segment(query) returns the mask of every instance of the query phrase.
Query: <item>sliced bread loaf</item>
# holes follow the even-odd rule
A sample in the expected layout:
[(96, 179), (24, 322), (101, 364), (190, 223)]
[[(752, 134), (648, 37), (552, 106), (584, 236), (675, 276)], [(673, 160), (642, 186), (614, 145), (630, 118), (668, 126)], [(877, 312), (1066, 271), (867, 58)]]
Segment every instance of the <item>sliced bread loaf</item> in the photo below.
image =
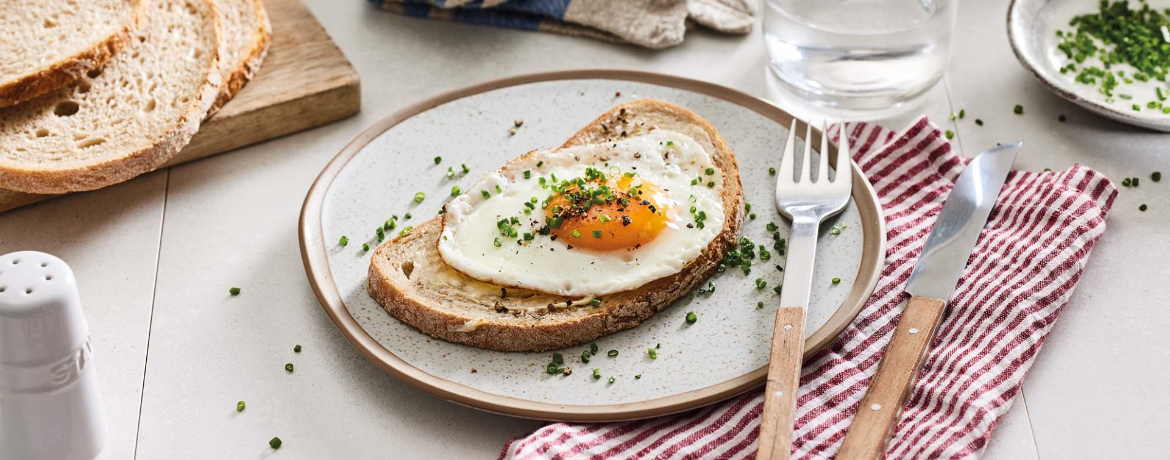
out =
[(218, 93), (221, 79), (217, 62), (222, 51), (220, 14), (212, 0), (153, 0), (131, 45), (117, 55), (101, 69), (92, 71), (75, 84), (15, 106), (0, 109), (0, 188), (33, 193), (49, 194), (94, 189), (120, 182), (154, 169), (170, 158), (190, 140)]
[(241, 90), (253, 77), (266, 56), (272, 35), (270, 22), (263, 4), (261, 0), (217, 0), (224, 19), (224, 33), (227, 44), (226, 54), (221, 60), (221, 74), (223, 82), (216, 100), (210, 112), (214, 113)]
[(656, 127), (686, 134), (704, 146), (723, 176), (725, 187), (721, 198), (725, 213), (722, 231), (703, 251), (680, 272), (651, 282), (633, 290), (607, 295), (599, 306), (591, 306), (589, 301), (497, 286), (467, 277), (445, 263), (436, 249), (442, 226), (442, 216), (431, 219), (407, 233), (381, 244), (373, 253), (368, 274), (368, 290), (371, 296), (397, 318), (429, 335), (454, 342), (500, 351), (538, 351), (561, 348), (589, 342), (600, 336), (634, 327), (698, 286), (713, 273), (728, 251), (735, 247), (744, 216), (742, 189), (735, 156), (712, 125), (688, 110), (662, 101), (646, 99), (620, 105), (594, 121), (569, 139), (561, 148), (610, 141), (626, 136), (636, 136)]
[(10, 106), (62, 87), (77, 80), (87, 71), (105, 64), (117, 51), (130, 42), (146, 4), (146, 0), (88, 0), (84, 1), (6, 0), (0, 8), (0, 107)]

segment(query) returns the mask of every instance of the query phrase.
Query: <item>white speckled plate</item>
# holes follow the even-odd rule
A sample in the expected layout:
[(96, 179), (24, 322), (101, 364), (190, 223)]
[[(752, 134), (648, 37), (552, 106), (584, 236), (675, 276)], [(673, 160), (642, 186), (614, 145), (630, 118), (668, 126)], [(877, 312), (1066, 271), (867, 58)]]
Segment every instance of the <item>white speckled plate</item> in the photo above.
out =
[[(1163, 91), (1167, 91), (1166, 83), (1153, 80), (1145, 83), (1124, 84), (1117, 87), (1115, 93), (1132, 95), (1132, 99), (1115, 98), (1111, 101), (1098, 91), (1098, 85), (1083, 84), (1075, 81), (1077, 72), (1073, 71), (1061, 74), (1060, 69), (1071, 61), (1056, 47), (1060, 39), (1056, 35), (1057, 30), (1070, 31), (1069, 21), (1075, 16), (1099, 12), (1099, 0), (1013, 0), (1008, 11), (1008, 30), (1011, 46), (1020, 62), (1045, 86), (1058, 95), (1089, 110), (1116, 121), (1159, 131), (1170, 131), (1170, 115), (1146, 107), (1147, 101), (1156, 100), (1155, 88), (1161, 86)], [(1170, 6), (1170, 2), (1163, 0), (1149, 0), (1150, 6), (1161, 10)], [(1115, 65), (1114, 70), (1123, 69), (1129, 74), (1135, 70), (1129, 65)], [(1093, 58), (1083, 63), (1100, 66), (1100, 61)], [(1139, 8), (1145, 3), (1131, 2), (1132, 8)], [(1135, 111), (1131, 106), (1137, 102), (1141, 110)]]
[[(597, 339), (602, 355), (583, 365), (578, 359), (585, 346), (562, 350), (567, 365), (578, 370), (569, 376), (550, 376), (544, 371), (552, 353), (512, 353), (488, 351), (431, 338), (392, 317), (367, 294), (365, 286), (369, 259), (361, 244), (377, 245), (373, 230), (393, 214), (414, 214), (399, 226), (432, 219), (455, 185), (469, 186), (482, 174), (533, 148), (555, 147), (615, 104), (649, 96), (687, 107), (714, 124), (737, 156), (747, 199), (758, 219), (745, 221), (744, 235), (766, 245), (771, 239), (764, 225), (771, 221), (788, 228), (773, 207), (774, 180), (767, 168), (777, 165), (791, 116), (762, 100), (716, 85), (657, 74), (598, 70), (537, 74), (496, 81), (442, 95), (408, 107), (365, 130), (325, 168), (307, 195), (300, 222), (301, 249), (308, 276), (323, 307), (350, 342), (377, 366), (412, 385), (449, 400), (496, 412), (539, 419), (594, 421), (642, 418), (690, 409), (734, 396), (763, 383), (777, 296), (771, 289), (757, 290), (753, 280), (763, 276), (771, 287), (782, 281), (778, 258), (756, 264), (750, 276), (735, 268), (715, 277), (716, 293), (691, 300), (684, 299), (635, 328)], [(854, 166), (854, 200), (833, 223), (847, 226), (838, 236), (823, 229), (808, 320), (807, 357), (828, 344), (854, 318), (874, 288), (884, 256), (884, 223), (873, 189)], [(447, 179), (446, 168), (466, 163), (472, 172)], [(688, 326), (683, 319), (689, 310), (698, 313), (698, 323)], [(656, 360), (647, 357), (646, 349), (661, 344)], [(508, 135), (516, 118), (525, 122), (515, 135)], [(419, 190), (428, 196), (421, 205), (411, 200)], [(591, 368), (599, 368), (604, 379), (591, 379)], [(350, 242), (344, 249), (337, 242), (345, 234)], [(607, 350), (619, 350), (617, 358), (605, 357)]]

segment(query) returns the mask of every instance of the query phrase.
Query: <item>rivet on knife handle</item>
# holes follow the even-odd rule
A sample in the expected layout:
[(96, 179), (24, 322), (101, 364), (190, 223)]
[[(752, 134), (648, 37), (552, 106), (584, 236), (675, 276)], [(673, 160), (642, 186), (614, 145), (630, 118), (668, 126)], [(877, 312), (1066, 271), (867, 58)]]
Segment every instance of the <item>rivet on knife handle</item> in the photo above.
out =
[(930, 347), (930, 343), (945, 310), (946, 304), (944, 300), (921, 297), (912, 297), (901, 318), (874, 377), (851, 425), (836, 459), (841, 460), (870, 460), (883, 458), (885, 444), (900, 416), (902, 405), (917, 377), (919, 368)]
[(770, 361), (765, 389), (764, 409), (761, 421), (757, 460), (785, 460), (790, 458), (797, 396), (804, 349), (804, 335), (805, 309), (801, 307), (780, 307), (777, 312)]

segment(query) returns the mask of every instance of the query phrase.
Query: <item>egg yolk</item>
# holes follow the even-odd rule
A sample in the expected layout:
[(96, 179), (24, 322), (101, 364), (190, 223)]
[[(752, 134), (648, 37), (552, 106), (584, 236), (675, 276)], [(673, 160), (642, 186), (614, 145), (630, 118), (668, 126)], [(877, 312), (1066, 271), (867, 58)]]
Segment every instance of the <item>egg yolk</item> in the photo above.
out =
[(571, 246), (601, 251), (624, 249), (635, 249), (653, 240), (667, 224), (666, 205), (661, 198), (666, 196), (662, 189), (650, 182), (625, 176), (616, 180), (608, 179), (605, 184), (613, 190), (612, 198), (608, 199), (581, 199), (579, 187), (573, 186), (565, 189), (565, 193), (555, 194), (549, 201), (545, 214), (550, 218), (562, 217), (560, 225), (550, 229), (551, 233)]

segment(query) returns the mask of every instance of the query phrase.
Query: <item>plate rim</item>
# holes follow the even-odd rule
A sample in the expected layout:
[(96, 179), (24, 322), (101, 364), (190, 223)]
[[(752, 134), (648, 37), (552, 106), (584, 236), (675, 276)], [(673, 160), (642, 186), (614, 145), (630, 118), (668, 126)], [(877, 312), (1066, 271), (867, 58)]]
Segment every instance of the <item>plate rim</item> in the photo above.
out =
[[(722, 85), (660, 73), (614, 69), (583, 69), (530, 73), (496, 79), (445, 92), (408, 105), (375, 122), (360, 133), (326, 164), (307, 192), (298, 221), (298, 239), (306, 275), (317, 299), (335, 326), (355, 349), (382, 371), (420, 390), (458, 404), (504, 415), (543, 420), (581, 422), (624, 421), (667, 415), (701, 407), (740, 395), (764, 383), (767, 366), (710, 386), (660, 398), (619, 404), (577, 405), (547, 403), (494, 394), (427, 373), (389, 351), (374, 339), (350, 314), (332, 277), (322, 227), (322, 215), (324, 198), (333, 182), (346, 165), (373, 140), (399, 123), (440, 105), (474, 95), (507, 87), (550, 81), (575, 80), (616, 80), (650, 84), (703, 94), (746, 108), (784, 126), (790, 126), (793, 116), (770, 102)], [(822, 326), (806, 340), (805, 361), (824, 348), (853, 321), (867, 302), (878, 281), (885, 258), (885, 218), (876, 193), (856, 163), (851, 161), (853, 173), (853, 196), (862, 218), (863, 244), (857, 277), (846, 299)], [(814, 142), (821, 136), (820, 131), (814, 129)]]
[(1009, 45), (1017, 59), (1028, 72), (1047, 89), (1062, 98), (1094, 113), (1119, 122), (1147, 129), (1158, 131), (1170, 131), (1170, 117), (1164, 118), (1153, 118), (1136, 116), (1120, 109), (1080, 95), (1076, 91), (1068, 89), (1063, 82), (1056, 81), (1046, 73), (1039, 70), (1041, 64), (1034, 61), (1033, 56), (1022, 49), (1027, 45), (1021, 44), (1025, 40), (1021, 35), (1030, 35), (1021, 30), (1017, 32), (1017, 23), (1021, 27), (1025, 26), (1024, 21), (1020, 17), (1022, 13), (1019, 6), (1026, 1), (1039, 1), (1047, 4), (1051, 0), (1010, 0), (1006, 16), (1006, 25)]

